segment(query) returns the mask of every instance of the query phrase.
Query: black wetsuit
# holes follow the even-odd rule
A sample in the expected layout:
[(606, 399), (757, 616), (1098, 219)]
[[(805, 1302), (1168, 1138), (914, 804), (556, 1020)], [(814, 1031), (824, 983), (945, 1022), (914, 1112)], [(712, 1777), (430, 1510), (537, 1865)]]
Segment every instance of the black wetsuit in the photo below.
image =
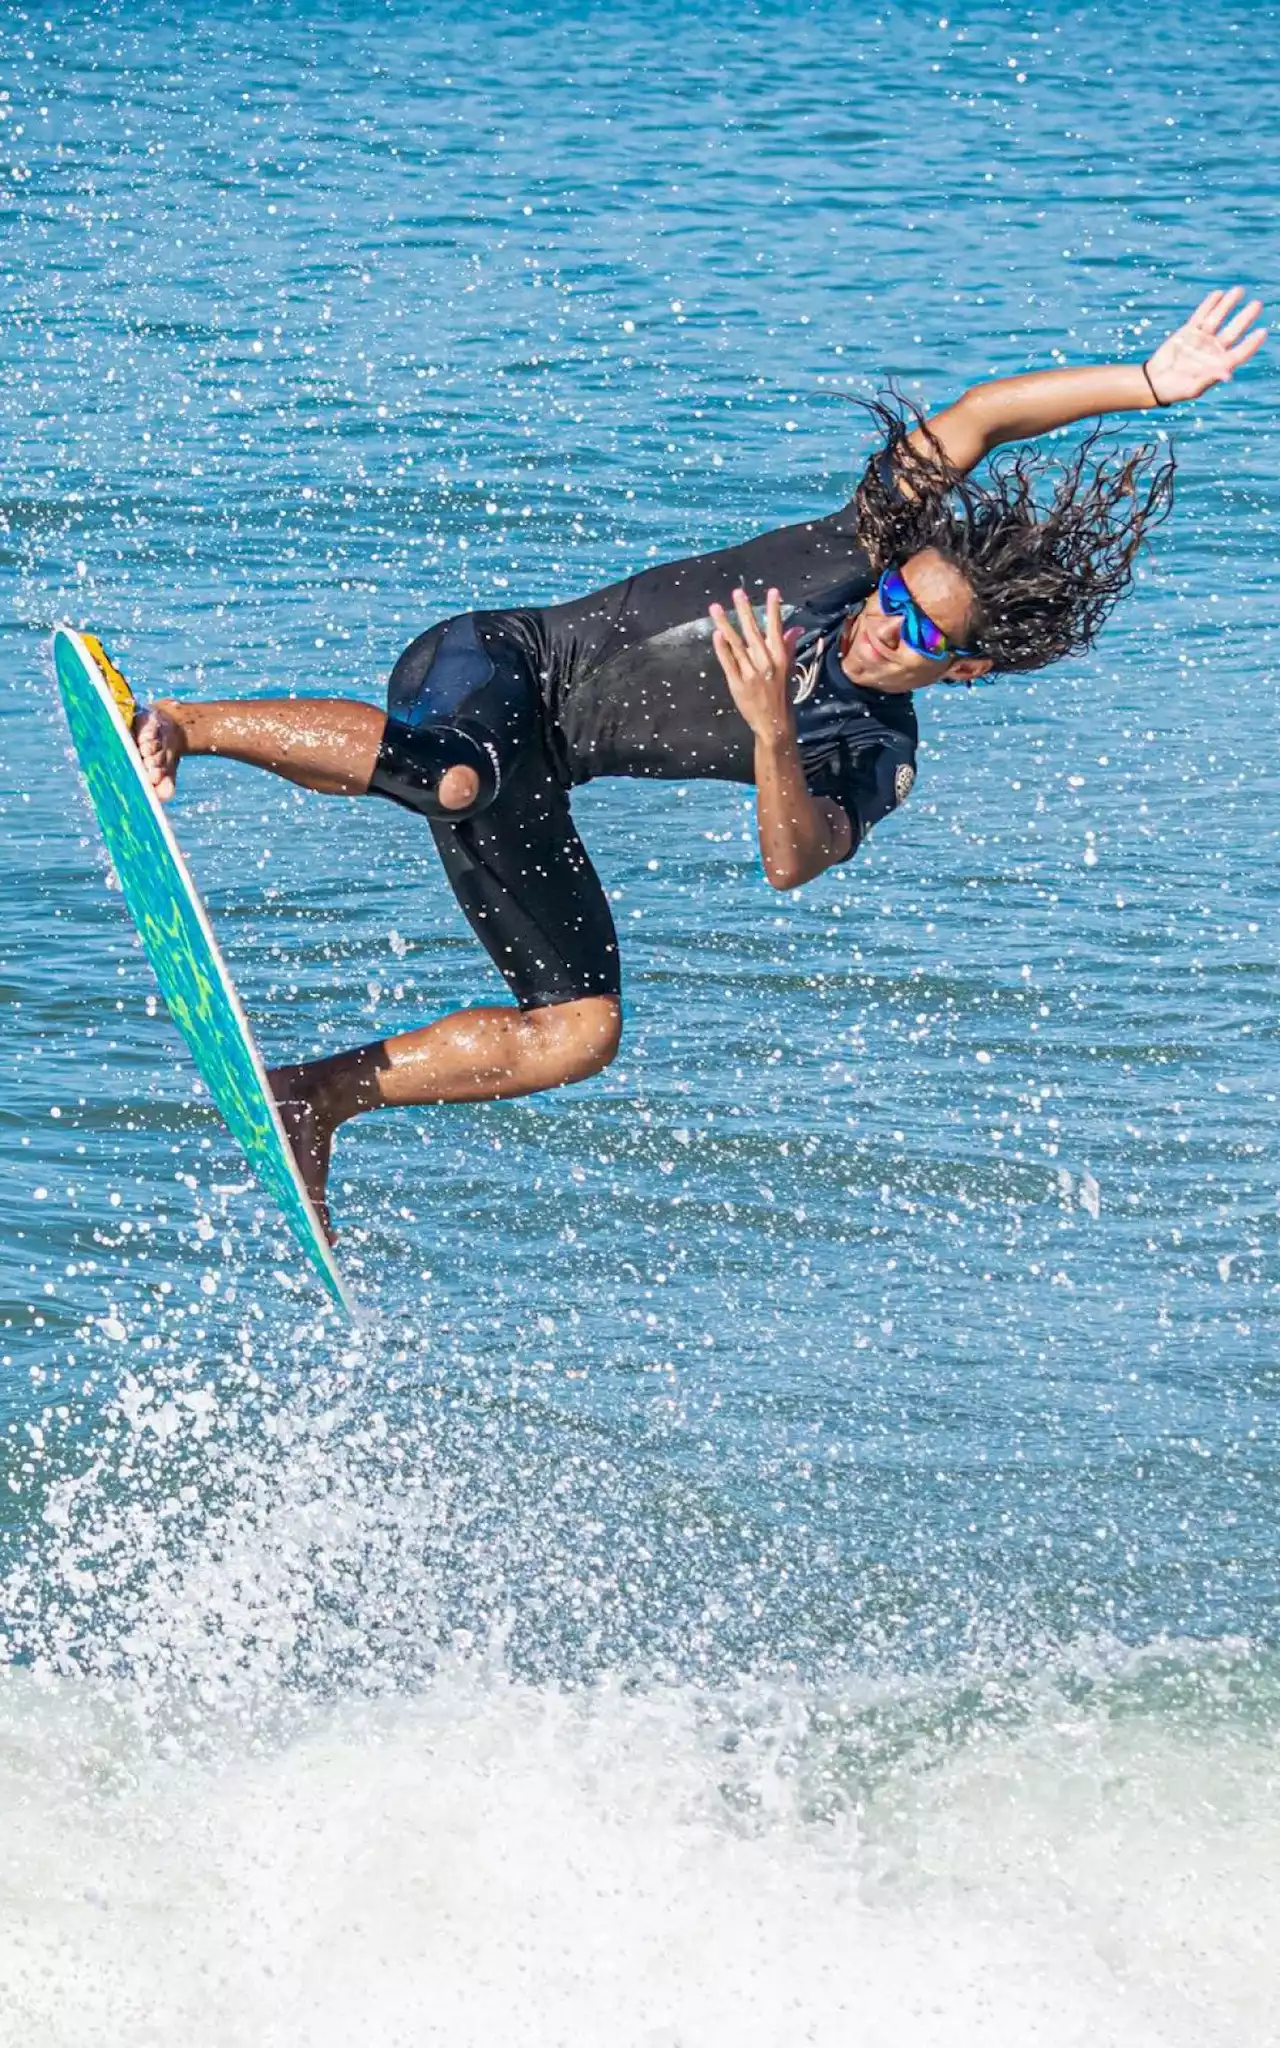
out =
[[(875, 585), (848, 506), (832, 515), (774, 531), (725, 550), (649, 569), (576, 602), (535, 610), (472, 613), (434, 626), (405, 649), (389, 678), (388, 734), (373, 789), (429, 814), (435, 841), (462, 909), (524, 1009), (620, 991), (616, 932), (603, 890), (570, 817), (569, 789), (601, 775), (754, 782), (753, 735), (732, 700), (712, 645), (708, 606), (741, 586), (758, 602), (771, 585), (781, 589), (790, 624), (802, 627), (793, 684), (798, 739), (809, 789), (839, 802), (849, 815), (855, 849), (872, 825), (905, 797), (913, 781), (917, 734), (912, 699), (861, 688), (845, 677), (838, 660), (839, 627)], [(486, 807), (457, 821), (421, 800), (424, 785), (434, 788), (440, 732), (468, 751), (440, 758), (475, 760), (487, 781)]]

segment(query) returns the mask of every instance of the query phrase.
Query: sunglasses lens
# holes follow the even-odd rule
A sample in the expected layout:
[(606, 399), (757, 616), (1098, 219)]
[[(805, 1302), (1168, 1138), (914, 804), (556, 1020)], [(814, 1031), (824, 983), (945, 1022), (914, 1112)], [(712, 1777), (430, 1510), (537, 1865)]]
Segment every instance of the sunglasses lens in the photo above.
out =
[[(908, 627), (903, 636), (921, 653), (931, 659), (940, 659), (949, 652), (949, 644), (946, 637), (931, 619), (917, 611), (906, 623)], [(910, 629), (914, 626), (914, 634)]]
[(899, 571), (892, 567), (885, 570), (880, 580), (879, 595), (882, 608), (891, 616), (902, 616), (912, 604), (910, 593)]

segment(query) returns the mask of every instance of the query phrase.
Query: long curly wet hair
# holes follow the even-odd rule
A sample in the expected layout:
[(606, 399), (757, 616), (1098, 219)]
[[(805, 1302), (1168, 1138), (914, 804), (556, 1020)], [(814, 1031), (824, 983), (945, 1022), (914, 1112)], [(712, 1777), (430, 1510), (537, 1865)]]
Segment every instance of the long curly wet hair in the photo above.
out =
[[(980, 480), (952, 466), (919, 409), (894, 389), (887, 398), (854, 400), (871, 416), (883, 448), (868, 467), (855, 495), (859, 536), (877, 572), (926, 548), (935, 549), (963, 575), (975, 595), (968, 640), (1002, 672), (1037, 670), (1092, 644), (1108, 614), (1131, 583), (1135, 558), (1149, 534), (1171, 510), (1175, 462), (1152, 445), (1117, 450), (1096, 427), (1065, 461), (1027, 446), (990, 460)], [(927, 455), (910, 446), (908, 437), (919, 428), (931, 444)]]

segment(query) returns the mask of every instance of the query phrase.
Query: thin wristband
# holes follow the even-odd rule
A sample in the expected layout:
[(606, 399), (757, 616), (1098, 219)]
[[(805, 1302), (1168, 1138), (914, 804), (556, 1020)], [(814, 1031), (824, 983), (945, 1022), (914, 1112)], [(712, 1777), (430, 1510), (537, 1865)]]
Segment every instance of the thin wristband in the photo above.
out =
[(1153, 383), (1147, 362), (1144, 360), (1141, 367), (1156, 406), (1161, 409), (1166, 409), (1168, 402), (1160, 400)]

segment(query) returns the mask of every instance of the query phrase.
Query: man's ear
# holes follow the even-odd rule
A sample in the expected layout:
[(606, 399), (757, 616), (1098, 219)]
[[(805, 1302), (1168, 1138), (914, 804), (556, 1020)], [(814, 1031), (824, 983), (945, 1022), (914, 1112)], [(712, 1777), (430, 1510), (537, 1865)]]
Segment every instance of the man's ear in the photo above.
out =
[(949, 682), (960, 682), (969, 683), (990, 672), (994, 664), (989, 657), (967, 656), (955, 660), (946, 671), (944, 679)]

